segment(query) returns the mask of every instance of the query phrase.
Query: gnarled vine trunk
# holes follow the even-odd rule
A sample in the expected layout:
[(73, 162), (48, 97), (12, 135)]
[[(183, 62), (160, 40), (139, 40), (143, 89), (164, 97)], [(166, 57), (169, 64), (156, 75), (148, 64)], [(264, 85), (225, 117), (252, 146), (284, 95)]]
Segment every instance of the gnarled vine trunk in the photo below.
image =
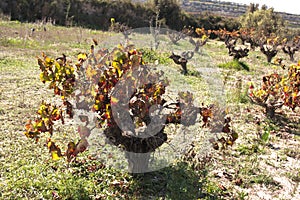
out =
[(150, 154), (152, 153), (139, 153), (127, 152), (126, 151), (125, 156), (128, 162), (128, 171), (131, 173), (143, 173), (148, 171), (149, 166)]
[(275, 111), (276, 107), (270, 106), (266, 106), (265, 108), (266, 112), (266, 115), (270, 118), (274, 118), (275, 114)]

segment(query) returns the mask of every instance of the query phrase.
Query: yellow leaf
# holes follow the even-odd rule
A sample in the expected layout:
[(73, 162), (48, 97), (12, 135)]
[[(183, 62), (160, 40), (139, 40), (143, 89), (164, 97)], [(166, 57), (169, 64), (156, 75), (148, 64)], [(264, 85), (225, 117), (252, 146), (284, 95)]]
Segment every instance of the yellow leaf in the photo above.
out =
[(44, 123), (43, 120), (41, 120), (39, 121), (35, 124), (36, 129), (38, 127), (42, 127)]
[[(97, 95), (96, 89), (93, 87), (90, 93), (93, 97), (96, 97)], [(96, 99), (96, 101), (97, 101), (97, 100)]]
[(45, 63), (48, 65), (52, 64), (52, 62), (51, 58), (47, 57), (45, 59)]
[(78, 53), (78, 58), (79, 62), (81, 60), (86, 60), (87, 58), (87, 54), (85, 53), (81, 53), (79, 55)]
[(205, 36), (204, 34), (201, 39), (203, 41), (205, 41), (207, 38), (206, 34)]
[(39, 109), (38, 112), (38, 114), (42, 115), (44, 111), (46, 108), (47, 107), (43, 104), (42, 104)]
[(86, 70), (86, 73), (87, 77), (91, 78), (92, 77), (97, 74), (97, 71), (90, 66), (88, 66)]
[(118, 73), (118, 77), (121, 77), (122, 73), (122, 72), (119, 65), (121, 65), (117, 62), (116, 61), (112, 62), (112, 67), (113, 65), (114, 69), (116, 69)]
[(111, 104), (115, 104), (118, 103), (119, 100), (116, 98), (112, 96), (111, 99)]
[(99, 110), (99, 105), (97, 104), (95, 104), (94, 107), (95, 110)]
[(53, 151), (51, 152), (52, 158), (54, 161), (61, 159), (61, 156), (58, 154), (61, 154), (57, 151)]
[(287, 38), (284, 38), (283, 41), (283, 43), (286, 43), (287, 42)]
[(285, 83), (287, 79), (288, 78), (282, 78), (281, 82), (280, 80), (280, 84), (281, 86), (285, 85)]
[(298, 92), (294, 92), (292, 95), (293, 98), (296, 98), (298, 94), (296, 93)]
[(44, 73), (42, 71), (40, 74), (40, 80), (43, 82), (45, 82)]
[(123, 46), (120, 42), (117, 46), (118, 49), (123, 49)]
[(47, 141), (47, 145), (49, 149), (49, 151), (51, 154), (53, 160), (59, 160), (62, 156), (62, 154), (60, 149), (57, 145), (56, 146), (54, 142), (52, 142), (50, 138)]
[(57, 62), (55, 62), (55, 66), (57, 70), (61, 70), (61, 65)]
[(261, 96), (265, 95), (266, 92), (263, 90), (257, 90), (259, 91), (255, 91), (254, 95), (258, 97), (263, 97)]
[(47, 147), (50, 148), (52, 144), (51, 140), (50, 139), (47, 143)]

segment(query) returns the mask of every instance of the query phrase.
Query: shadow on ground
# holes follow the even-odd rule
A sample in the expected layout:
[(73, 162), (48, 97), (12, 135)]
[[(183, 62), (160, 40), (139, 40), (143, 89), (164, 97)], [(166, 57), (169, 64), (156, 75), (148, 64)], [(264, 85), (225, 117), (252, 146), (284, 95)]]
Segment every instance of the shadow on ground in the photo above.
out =
[(287, 132), (287, 133), (295, 135), (300, 136), (300, 115), (299, 117), (296, 113), (294, 117), (288, 116), (285, 114), (278, 114), (276, 113), (273, 120), (273, 123), (277, 125), (283, 131)]
[(138, 174), (134, 175), (135, 184), (133, 187), (136, 192), (135, 196), (139, 199), (175, 199), (213, 199), (218, 199), (218, 195), (209, 194), (205, 193), (204, 188), (207, 182), (207, 170), (195, 171), (189, 168), (186, 163), (180, 163), (175, 166), (168, 167), (155, 172), (151, 172), (143, 174)]

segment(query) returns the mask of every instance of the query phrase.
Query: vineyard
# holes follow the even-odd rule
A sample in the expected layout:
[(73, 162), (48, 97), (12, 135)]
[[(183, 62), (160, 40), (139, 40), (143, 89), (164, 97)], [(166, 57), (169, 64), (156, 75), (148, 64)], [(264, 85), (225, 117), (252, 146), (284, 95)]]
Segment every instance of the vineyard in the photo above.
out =
[[(0, 21), (0, 138), (0, 199), (296, 199), (300, 198), (300, 64), (300, 36), (287, 37), (248, 28), (231, 31), (225, 29), (207, 30), (203, 28), (183, 27), (180, 32), (162, 28), (159, 23), (144, 29), (131, 29), (111, 19), (110, 31), (101, 31), (81, 28), (56, 26), (50, 23), (22, 23), (15, 21)], [(93, 120), (88, 113), (93, 113)]]

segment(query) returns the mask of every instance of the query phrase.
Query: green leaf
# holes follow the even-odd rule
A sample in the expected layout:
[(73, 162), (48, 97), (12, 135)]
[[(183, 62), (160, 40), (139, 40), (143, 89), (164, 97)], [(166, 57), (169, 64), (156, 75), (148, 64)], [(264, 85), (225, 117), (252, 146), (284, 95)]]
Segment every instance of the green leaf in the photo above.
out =
[(264, 131), (264, 132), (261, 136), (261, 140), (266, 143), (268, 141), (270, 133), (269, 131)]

